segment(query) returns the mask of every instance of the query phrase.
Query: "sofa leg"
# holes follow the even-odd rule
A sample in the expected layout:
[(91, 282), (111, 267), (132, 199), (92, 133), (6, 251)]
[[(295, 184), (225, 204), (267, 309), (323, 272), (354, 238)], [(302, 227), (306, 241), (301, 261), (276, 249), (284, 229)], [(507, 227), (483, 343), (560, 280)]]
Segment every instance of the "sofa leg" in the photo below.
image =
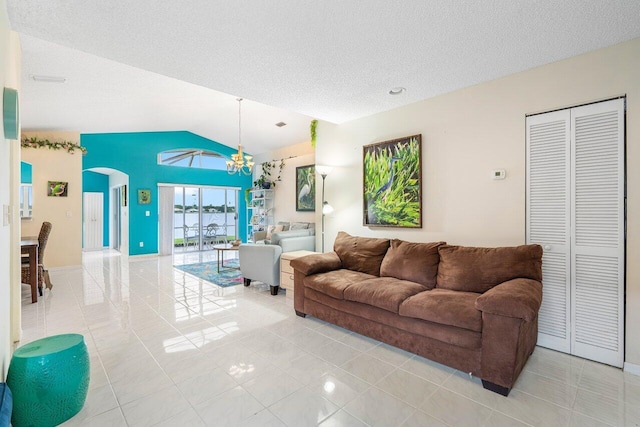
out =
[(270, 288), (271, 295), (278, 295), (279, 287), (280, 286), (275, 286), (271, 285)]
[(501, 386), (485, 380), (483, 378), (482, 383), (484, 388), (504, 396), (506, 397), (508, 396), (511, 389), (506, 387)]
[(302, 311), (295, 310), (296, 315), (301, 317), (304, 318), (306, 317), (306, 313), (300, 312)]
[(244, 278), (243, 281), (245, 287), (246, 287), (250, 286), (251, 280), (252, 279)]

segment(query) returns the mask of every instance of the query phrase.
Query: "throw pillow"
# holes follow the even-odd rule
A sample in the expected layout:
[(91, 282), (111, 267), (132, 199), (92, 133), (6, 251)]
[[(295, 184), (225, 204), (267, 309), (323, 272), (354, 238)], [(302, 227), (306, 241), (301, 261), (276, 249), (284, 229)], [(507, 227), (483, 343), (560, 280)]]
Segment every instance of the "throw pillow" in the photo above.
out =
[(283, 227), (282, 231), (288, 231), (290, 226), (290, 223), (286, 221), (280, 221), (276, 224), (278, 225), (282, 225)]
[(334, 250), (342, 262), (343, 268), (373, 275), (380, 276), (380, 265), (386, 253), (390, 243), (388, 239), (378, 238), (371, 238), (352, 236), (344, 232), (339, 232), (334, 243)]
[(538, 245), (525, 245), (514, 247), (482, 248), (444, 245), (439, 248), (440, 262), (438, 269), (436, 287), (445, 289), (461, 291), (483, 293), (501, 283), (517, 278), (524, 278), (542, 281), (542, 247)]
[(380, 269), (380, 276), (393, 277), (398, 279), (412, 281), (423, 285), (431, 289), (435, 288), (439, 261), (438, 248), (446, 242), (418, 243), (409, 242), (398, 239), (393, 239), (387, 252), (382, 261)]
[(283, 226), (281, 225), (273, 226), (275, 225), (270, 225), (267, 230), (266, 238), (264, 239), (269, 240), (271, 240), (272, 233), (283, 231)]

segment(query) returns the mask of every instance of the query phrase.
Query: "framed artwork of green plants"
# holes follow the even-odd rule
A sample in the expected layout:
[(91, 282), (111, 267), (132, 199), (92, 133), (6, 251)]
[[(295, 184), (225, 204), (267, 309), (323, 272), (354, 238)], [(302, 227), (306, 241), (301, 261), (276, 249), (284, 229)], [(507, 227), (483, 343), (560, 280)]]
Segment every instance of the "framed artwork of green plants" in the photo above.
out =
[(296, 211), (315, 211), (315, 193), (316, 195), (315, 165), (304, 166), (296, 167)]
[(363, 222), (364, 226), (387, 227), (422, 228), (422, 203), (421, 134), (363, 146)]

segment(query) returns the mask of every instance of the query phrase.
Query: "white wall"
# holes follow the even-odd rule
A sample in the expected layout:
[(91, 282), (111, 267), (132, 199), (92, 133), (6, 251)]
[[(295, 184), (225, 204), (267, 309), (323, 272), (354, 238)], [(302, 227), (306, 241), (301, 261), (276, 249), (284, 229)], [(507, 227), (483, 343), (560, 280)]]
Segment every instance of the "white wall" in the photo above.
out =
[[(627, 168), (628, 200), (626, 342), (626, 362), (640, 365), (640, 267), (640, 223), (640, 38), (625, 43), (464, 89), (341, 125), (319, 124), (316, 157), (317, 163), (337, 166), (326, 180), (328, 197), (336, 211), (327, 218), (326, 246), (330, 248), (337, 232), (341, 230), (357, 235), (395, 237), (415, 241), (444, 240), (453, 244), (494, 246), (522, 244), (525, 240), (525, 115), (609, 98), (619, 95), (627, 94)], [(423, 229), (369, 228), (362, 226), (362, 145), (422, 133), (423, 167)], [(506, 169), (507, 177), (504, 181), (491, 180), (491, 170), (497, 168)]]
[[(17, 189), (19, 185), (19, 140), (9, 140), (5, 139), (3, 126), (0, 126), (0, 380), (4, 381), (10, 360), (12, 347), (12, 338), (17, 338), (16, 331), (12, 331), (12, 322), (19, 319), (20, 288), (19, 283), (19, 245), (20, 225), (18, 220), (17, 197)], [(17, 89), (20, 95), (20, 44), (17, 34), (9, 30), (9, 24), (4, 1), (0, 0), (0, 86)], [(10, 225), (5, 225), (2, 216), (4, 206), (9, 207)]]
[[(273, 160), (285, 159), (285, 166), (282, 171), (281, 180), (275, 187), (274, 215), (276, 223), (280, 221), (303, 222), (315, 222), (315, 212), (296, 212), (296, 167), (315, 164), (315, 150), (311, 147), (310, 142), (305, 142), (255, 156), (257, 166), (254, 171), (254, 181), (261, 173), (260, 163)], [(274, 174), (272, 171), (272, 178), (277, 178), (277, 166)], [(317, 188), (320, 192), (320, 183), (317, 181)]]

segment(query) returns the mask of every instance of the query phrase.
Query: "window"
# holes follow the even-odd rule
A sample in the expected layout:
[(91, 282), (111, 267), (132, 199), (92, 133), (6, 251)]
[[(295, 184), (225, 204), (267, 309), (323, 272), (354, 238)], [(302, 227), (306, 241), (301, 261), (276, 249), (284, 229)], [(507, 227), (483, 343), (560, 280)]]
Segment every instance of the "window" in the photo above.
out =
[(218, 153), (200, 149), (176, 149), (158, 153), (158, 164), (172, 166), (195, 168), (221, 170), (226, 170), (226, 164), (227, 158)]

